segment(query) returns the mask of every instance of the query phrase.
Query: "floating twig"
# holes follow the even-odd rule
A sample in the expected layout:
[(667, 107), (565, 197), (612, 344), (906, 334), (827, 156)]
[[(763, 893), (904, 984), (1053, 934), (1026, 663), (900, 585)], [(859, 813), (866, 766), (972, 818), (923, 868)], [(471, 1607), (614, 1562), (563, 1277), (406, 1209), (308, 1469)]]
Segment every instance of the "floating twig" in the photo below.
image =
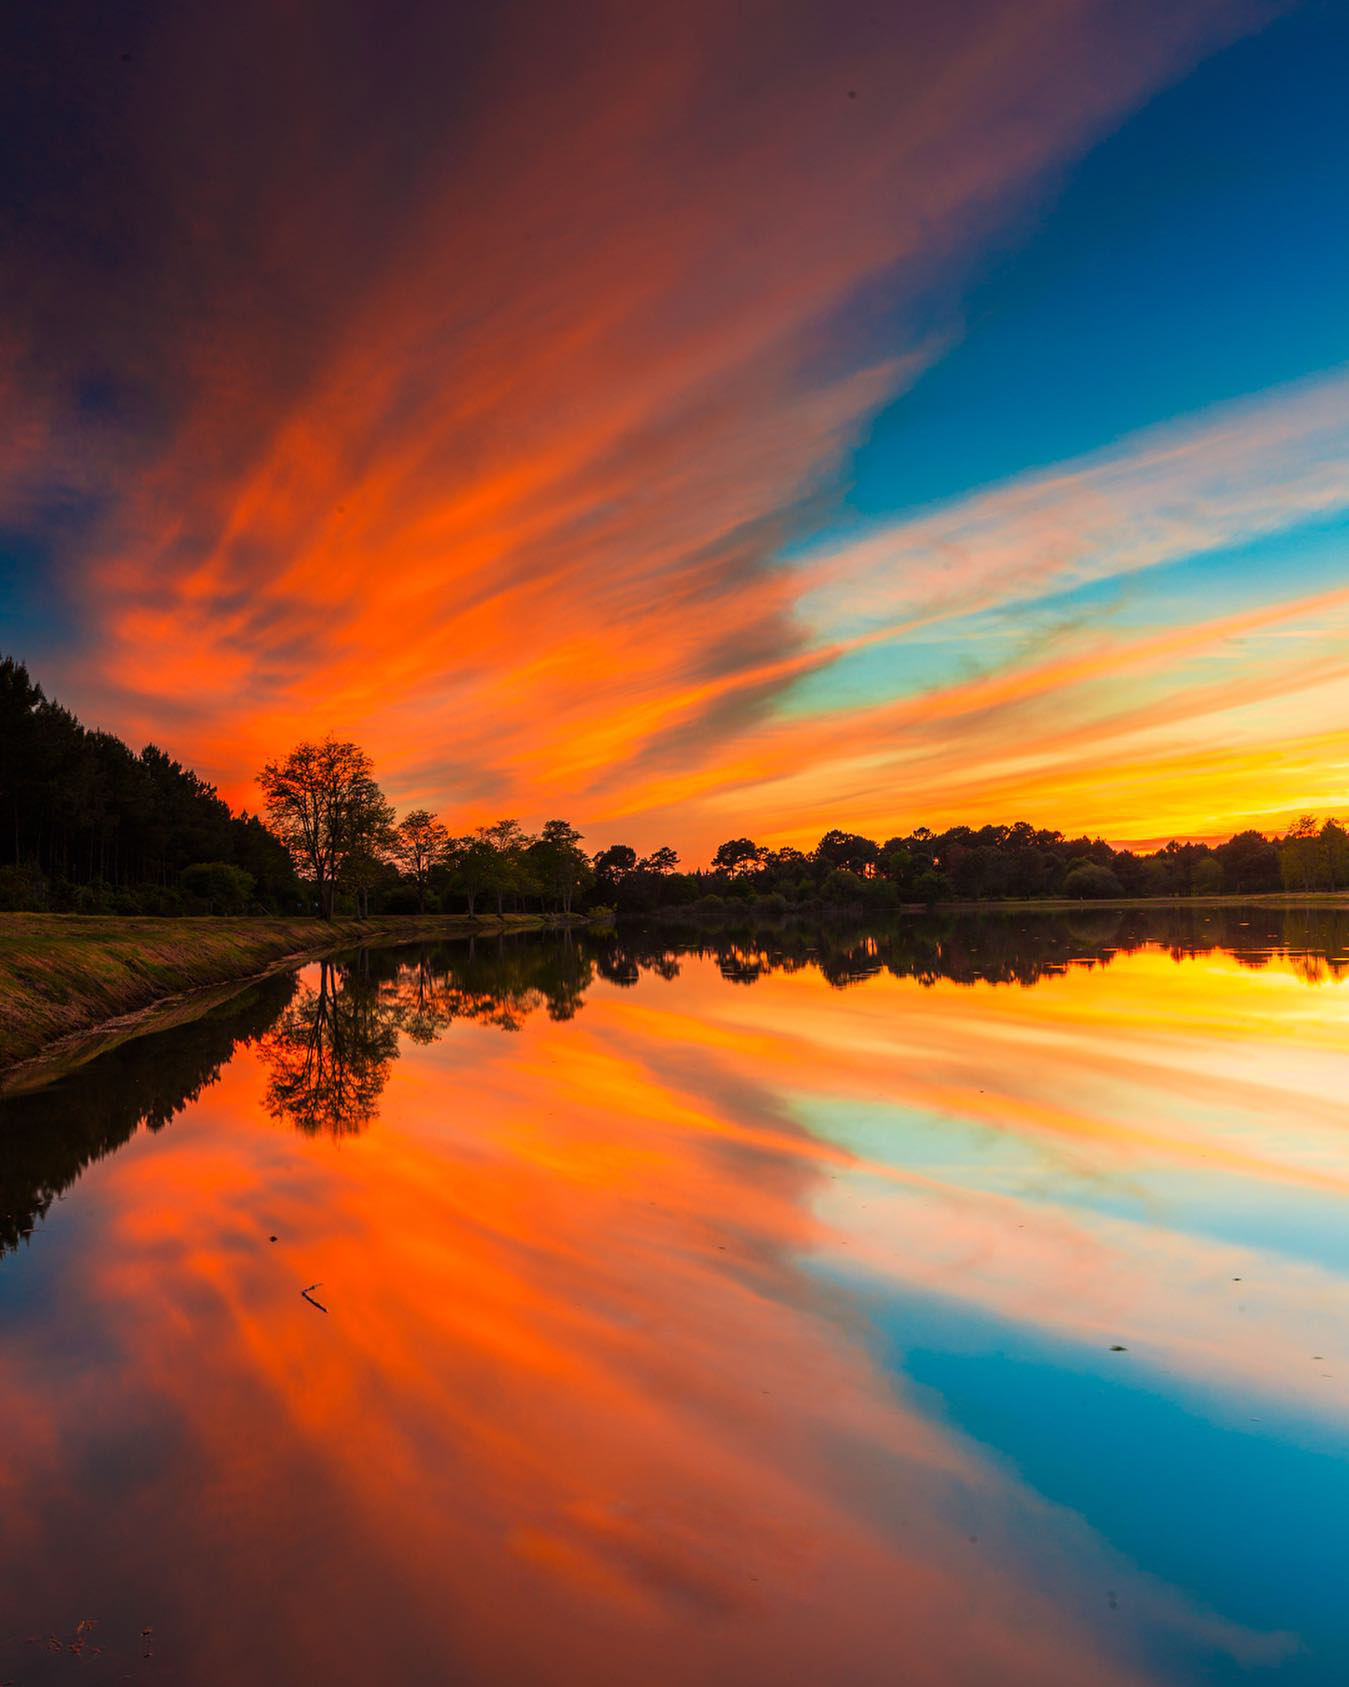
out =
[(313, 1306), (319, 1310), (327, 1313), (328, 1309), (324, 1305), (313, 1298), (311, 1291), (322, 1286), (321, 1283), (315, 1283), (300, 1291), (302, 1296)]

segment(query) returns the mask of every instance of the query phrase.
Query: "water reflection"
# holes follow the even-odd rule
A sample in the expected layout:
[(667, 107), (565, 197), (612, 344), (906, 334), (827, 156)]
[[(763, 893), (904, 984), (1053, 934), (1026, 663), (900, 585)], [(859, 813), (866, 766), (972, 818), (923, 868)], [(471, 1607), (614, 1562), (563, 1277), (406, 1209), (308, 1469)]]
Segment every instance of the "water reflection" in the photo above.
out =
[(849, 928), (791, 925), (693, 935), (678, 927), (673, 934), (650, 931), (614, 942), (600, 969), (613, 983), (635, 982), (641, 970), (658, 970), (679, 952), (711, 955), (730, 983), (751, 983), (771, 972), (814, 966), (830, 984), (843, 988), (884, 972), (929, 983), (939, 981), (1033, 984), (1070, 967), (1095, 966), (1154, 945), (1178, 960), (1222, 950), (1256, 971), (1275, 960), (1290, 961), (1308, 983), (1341, 978), (1349, 971), (1349, 908), (1211, 907), (1086, 909), (1065, 914), (1018, 911), (939, 915)]
[[(173, 1032), (146, 1039), (118, 1129), (171, 1116), (178, 1087), (144, 1088), (157, 1066), (209, 1084), (164, 1128), (27, 1171), (24, 1205), (86, 1167), (34, 1241), (0, 1264), (1, 1681), (62, 1682), (89, 1660), (27, 1645), (96, 1617), (110, 1674), (216, 1683), (410, 1681), (739, 1687), (946, 1682), (1177, 1687), (1341, 1680), (1349, 1666), (1339, 1575), (1349, 1512), (1345, 1087), (1344, 925), (1304, 929), (1264, 913), (1127, 917), (914, 925), (846, 933), (548, 938), (365, 953), (306, 970), (290, 995), (199, 1032), (236, 1048), (223, 1068), (172, 1054)], [(107, 1104), (102, 1063), (40, 1098), (52, 1121)], [(321, 1279), (326, 1316), (298, 1295)]]
[(309, 1134), (325, 1132), (335, 1136), (358, 1132), (372, 1121), (397, 1053), (401, 1016), (399, 1003), (385, 996), (370, 972), (367, 951), (346, 967), (324, 959), (320, 962), (262, 1040), (259, 1051), (268, 1073), (267, 1112)]
[(42, 1091), (0, 1098), (0, 1256), (21, 1244), (89, 1165), (122, 1147), (141, 1127), (157, 1133), (213, 1083), (238, 1047), (255, 1041), (276, 1021), (297, 989), (294, 978), (280, 975), (250, 987), (184, 1026), (131, 1040), (102, 1054), (94, 1067)]
[(536, 1012), (560, 1022), (574, 1018), (596, 980), (627, 989), (648, 976), (668, 982), (680, 976), (681, 957), (711, 959), (726, 982), (746, 986), (778, 973), (814, 970), (834, 989), (847, 989), (884, 974), (930, 986), (939, 982), (1032, 985), (1071, 969), (1105, 967), (1118, 957), (1156, 948), (1177, 961), (1220, 952), (1255, 972), (1277, 963), (1312, 986), (1349, 975), (1349, 909), (1272, 908), (1259, 905), (932, 917), (877, 924), (694, 934), (657, 929), (599, 935), (569, 932), (361, 950), (252, 987), (192, 1024), (132, 1041), (100, 1057), (96, 1070), (31, 1095), (0, 1099), (7, 1151), (0, 1165), (0, 1253), (15, 1246), (89, 1162), (121, 1146), (141, 1124), (157, 1131), (213, 1081), (238, 1044), (256, 1042), (268, 1075), (266, 1105), (271, 1116), (309, 1134), (354, 1135), (375, 1119), (402, 1038), (426, 1046), (463, 1021), (514, 1033)]
[(306, 971), (296, 995), (262, 1040), (259, 1052), (269, 1075), (266, 1102), (269, 1113), (305, 1132), (338, 1136), (359, 1132), (373, 1120), (399, 1049), (400, 1035), (421, 1046), (437, 1041), (459, 1020), (489, 1025), (505, 1031), (517, 1031), (529, 1014), (544, 1008), (554, 1021), (572, 1018), (594, 973), (593, 963), (566, 938), (559, 942), (424, 946), (416, 951), (365, 949), (342, 961), (322, 961)]
[(1309, 984), (1349, 971), (1349, 910), (1217, 910), (1111, 911), (912, 920), (854, 930), (797, 928), (762, 937), (728, 934), (701, 940), (649, 931), (602, 937), (569, 933), (421, 947), (418, 951), (369, 949), (310, 970), (296, 997), (265, 1038), (260, 1052), (271, 1074), (267, 1102), (271, 1114), (303, 1130), (338, 1135), (362, 1130), (375, 1117), (401, 1035), (422, 1046), (436, 1041), (460, 1020), (516, 1031), (538, 1010), (557, 1022), (573, 1018), (597, 978), (621, 988), (634, 987), (646, 973), (667, 982), (679, 976), (681, 954), (712, 957), (726, 982), (745, 986), (776, 972), (813, 968), (834, 988), (850, 987), (882, 973), (930, 984), (939, 981), (1033, 984), (1070, 967), (1099, 966), (1148, 946), (1162, 947), (1175, 960), (1223, 949), (1254, 970), (1283, 955)]

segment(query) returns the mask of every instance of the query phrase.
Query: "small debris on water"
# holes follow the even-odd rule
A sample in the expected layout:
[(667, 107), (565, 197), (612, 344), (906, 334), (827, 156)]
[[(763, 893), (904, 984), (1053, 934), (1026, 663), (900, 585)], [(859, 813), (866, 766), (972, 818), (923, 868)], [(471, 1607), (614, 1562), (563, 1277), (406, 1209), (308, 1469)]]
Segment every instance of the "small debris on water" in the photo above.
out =
[(322, 1286), (321, 1283), (314, 1283), (300, 1291), (302, 1297), (312, 1305), (322, 1312), (327, 1313), (326, 1306), (314, 1299), (311, 1291)]
[(1110, 1351), (1115, 1352), (1123, 1352), (1127, 1351), (1127, 1347), (1117, 1344), (1111, 1346)]

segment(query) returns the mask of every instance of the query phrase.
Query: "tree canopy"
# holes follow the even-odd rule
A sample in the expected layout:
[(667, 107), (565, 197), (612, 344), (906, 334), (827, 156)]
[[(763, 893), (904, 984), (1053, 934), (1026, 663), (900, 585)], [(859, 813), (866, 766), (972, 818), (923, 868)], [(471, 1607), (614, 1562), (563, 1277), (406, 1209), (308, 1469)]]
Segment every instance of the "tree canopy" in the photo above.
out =
[(373, 856), (388, 847), (395, 812), (375, 782), (371, 758), (354, 743), (327, 737), (319, 743), (303, 741), (280, 760), (267, 763), (257, 777), (269, 825), (287, 848), (299, 877), (315, 886), (322, 918), (332, 920), (337, 884), (349, 857), (360, 850)]

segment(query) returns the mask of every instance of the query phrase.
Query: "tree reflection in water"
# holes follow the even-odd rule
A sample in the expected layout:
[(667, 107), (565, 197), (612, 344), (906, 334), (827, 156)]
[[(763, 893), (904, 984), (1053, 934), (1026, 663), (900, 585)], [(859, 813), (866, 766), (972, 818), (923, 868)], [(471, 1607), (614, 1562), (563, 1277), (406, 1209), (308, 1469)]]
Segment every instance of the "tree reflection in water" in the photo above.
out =
[(695, 929), (671, 926), (606, 934), (568, 931), (360, 951), (305, 972), (252, 985), (193, 1021), (131, 1040), (40, 1091), (0, 1097), (0, 1254), (21, 1244), (86, 1166), (122, 1145), (140, 1128), (159, 1129), (209, 1084), (241, 1044), (256, 1044), (267, 1070), (266, 1104), (274, 1117), (310, 1134), (351, 1135), (373, 1122), (402, 1037), (421, 1045), (435, 1043), (461, 1021), (516, 1033), (535, 1012), (561, 1022), (573, 1018), (596, 983), (628, 989), (644, 978), (675, 979), (688, 956), (709, 958), (729, 983), (748, 988), (770, 973), (815, 969), (835, 988), (863, 987), (876, 974), (1022, 988), (1070, 968), (1108, 966), (1117, 955), (1154, 945), (1180, 959), (1213, 951), (1229, 952), (1242, 967), (1263, 968), (1277, 957), (1310, 985), (1349, 975), (1349, 910), (1340, 908), (1199, 905), (1193, 908), (1088, 910), (1055, 915), (1020, 909), (897, 919), (885, 925)]
[(1260, 970), (1279, 956), (1310, 984), (1349, 974), (1349, 909), (1333, 907), (1198, 904), (1193, 907), (1119, 908), (1047, 913), (1013, 905), (852, 924), (842, 920), (825, 925), (791, 922), (756, 925), (747, 904), (744, 925), (725, 915), (713, 930), (670, 920), (634, 934), (624, 927), (597, 956), (596, 970), (614, 985), (631, 986), (646, 972), (668, 977), (680, 954), (711, 958), (727, 982), (747, 986), (772, 973), (813, 967), (835, 988), (849, 988), (883, 972), (931, 985), (939, 981), (1027, 986), (1075, 967), (1107, 966), (1116, 956), (1151, 946), (1165, 949), (1177, 960), (1219, 950), (1232, 954), (1239, 964)]
[(260, 1054), (268, 1070), (266, 1102), (269, 1113), (307, 1134), (349, 1135), (360, 1132), (376, 1115), (377, 1104), (398, 1053), (399, 1016), (397, 1005), (382, 996), (377, 981), (371, 978), (366, 951), (349, 964), (321, 960), (316, 985), (306, 982), (260, 1043)]
[(678, 928), (527, 935), (431, 946), (367, 950), (318, 968), (317, 984), (306, 984), (260, 1045), (270, 1073), (266, 1102), (273, 1115), (308, 1133), (352, 1134), (373, 1121), (402, 1037), (427, 1046), (461, 1020), (514, 1033), (537, 1011), (561, 1021), (575, 1016), (596, 979), (626, 990), (648, 975), (671, 981), (688, 954), (710, 958), (728, 983), (746, 987), (775, 972), (815, 968), (835, 989), (851, 988), (882, 972), (932, 985), (940, 980), (1026, 987), (1070, 968), (1108, 966), (1115, 956), (1149, 946), (1164, 948), (1178, 959), (1219, 949), (1256, 969), (1282, 954), (1309, 984), (1349, 971), (1349, 910), (1199, 905), (1194, 908), (1085, 910), (1057, 915), (1022, 909), (895, 919), (884, 925), (781, 926), (709, 933)]
[(410, 959), (408, 949), (367, 949), (345, 959), (319, 962), (313, 982), (308, 979), (259, 1045), (268, 1074), (266, 1104), (271, 1115), (306, 1133), (341, 1136), (359, 1133), (374, 1119), (402, 1037), (421, 1045), (433, 1043), (460, 1019), (517, 1032), (531, 1013), (542, 1010), (555, 1020), (569, 1020), (577, 1011), (596, 969), (568, 933), (561, 938), (533, 943), (516, 938), (456, 945), (422, 946)]
[(97, 1059), (32, 1092), (7, 1094), (0, 1101), (0, 1257), (25, 1241), (86, 1168), (125, 1145), (142, 1128), (157, 1133), (213, 1083), (240, 1046), (257, 1042), (285, 1009), (296, 990), (294, 977), (283, 975), (262, 980), (217, 1003), (193, 1020), (132, 1038), (108, 1050)]

